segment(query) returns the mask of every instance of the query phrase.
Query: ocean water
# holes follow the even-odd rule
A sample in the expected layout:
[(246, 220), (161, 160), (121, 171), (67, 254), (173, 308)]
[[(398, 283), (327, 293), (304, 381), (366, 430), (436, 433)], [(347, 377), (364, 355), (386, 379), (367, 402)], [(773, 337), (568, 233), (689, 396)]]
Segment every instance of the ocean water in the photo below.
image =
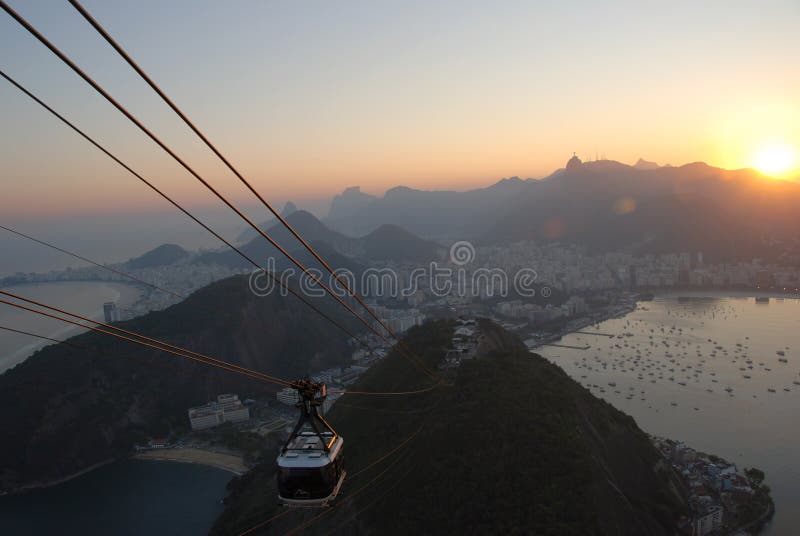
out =
[(60, 485), (32, 491), (23, 495), (0, 497), (0, 534), (7, 536), (83, 536), (87, 535), (124, 536), (157, 535), (162, 536), (204, 536), (224, 507), (219, 501), (225, 496), (225, 487), (233, 474), (217, 469), (198, 465), (156, 461), (126, 460), (104, 466)]
[(773, 298), (767, 303), (757, 303), (753, 297), (685, 293), (680, 295), (661, 295), (651, 302), (642, 302), (637, 309), (624, 317), (607, 321), (581, 331), (611, 334), (613, 338), (597, 334), (573, 333), (564, 337), (560, 344), (591, 348), (582, 350), (543, 346), (536, 351), (562, 367), (568, 374), (619, 409), (632, 416), (645, 432), (684, 441), (698, 450), (719, 455), (741, 468), (753, 466), (764, 469), (776, 506), (775, 517), (763, 533), (771, 536), (800, 534), (800, 327), (800, 300)]
[[(131, 285), (120, 283), (92, 282), (55, 282), (14, 286), (4, 290), (35, 300), (98, 320), (103, 321), (103, 302), (112, 301), (124, 308), (137, 300), (141, 293), (139, 289)], [(0, 326), (9, 327), (62, 340), (86, 330), (69, 324), (41, 316), (0, 303)], [(0, 373), (23, 361), (38, 349), (52, 343), (41, 339), (0, 329)]]
[[(150, 534), (184, 536), (205, 535), (222, 509), (221, 500), (225, 495), (225, 486), (233, 475), (225, 471), (198, 465), (156, 461), (126, 460), (102, 467), (62, 484), (29, 492), (18, 496), (0, 497), (0, 536), (76, 535), (97, 534), (113, 536)], [(9, 291), (96, 319), (103, 320), (103, 302), (112, 301), (123, 307), (135, 301), (141, 293), (137, 288), (127, 284), (92, 282), (57, 282), (12, 287)], [(3, 305), (0, 309), (0, 325), (64, 339), (83, 330)], [(49, 343), (37, 339), (0, 330), (0, 372), (21, 362), (37, 349)]]

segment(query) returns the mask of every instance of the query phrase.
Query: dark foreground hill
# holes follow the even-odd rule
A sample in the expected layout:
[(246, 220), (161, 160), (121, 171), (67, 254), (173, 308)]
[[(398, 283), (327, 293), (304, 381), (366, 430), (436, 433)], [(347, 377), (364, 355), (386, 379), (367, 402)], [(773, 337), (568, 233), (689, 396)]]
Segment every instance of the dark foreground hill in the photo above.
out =
[[(346, 396), (338, 401), (329, 418), (345, 439), (346, 464), (350, 475), (336, 507), (320, 512), (290, 511), (259, 529), (254, 534), (279, 534), (300, 527), (312, 534), (613, 534), (673, 534), (685, 505), (680, 485), (634, 420), (598, 399), (545, 359), (527, 352), (518, 339), (486, 321), (478, 359), (466, 361), (451, 378), (452, 383), (425, 394), (404, 397)], [(281, 512), (275, 504), (274, 460), (269, 460), (231, 484), (227, 508), (212, 531), (212, 535), (235, 535)], [(417, 389), (431, 381), (394, 353), (367, 372), (353, 389), (375, 391)], [(406, 342), (432, 366), (443, 357), (453, 329), (451, 325), (440, 321), (410, 330)]]
[[(0, 492), (54, 481), (130, 452), (134, 443), (188, 427), (187, 408), (207, 402), (220, 393), (236, 392), (244, 396), (269, 396), (274, 386), (94, 333), (89, 333), (70, 338), (71, 346), (60, 344), (46, 347), (21, 364), (0, 375), (0, 421), (3, 425), (0, 447)], [(294, 298), (274, 294), (259, 299), (249, 291), (247, 278), (235, 277), (204, 287), (176, 306), (119, 324), (118, 326), (279, 377), (297, 377), (347, 360), (350, 353), (345, 335)], [(316, 305), (355, 330), (327, 301), (315, 300)]]

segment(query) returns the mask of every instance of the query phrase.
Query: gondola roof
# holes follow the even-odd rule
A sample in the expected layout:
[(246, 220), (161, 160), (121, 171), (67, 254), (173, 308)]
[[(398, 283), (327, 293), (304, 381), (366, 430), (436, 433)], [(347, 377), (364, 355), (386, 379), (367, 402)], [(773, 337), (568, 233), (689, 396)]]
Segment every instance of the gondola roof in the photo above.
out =
[[(304, 467), (308, 468), (323, 467), (329, 464), (334, 460), (341, 450), (343, 446), (343, 439), (338, 436), (331, 446), (329, 452), (325, 452), (322, 441), (317, 435), (312, 432), (303, 432), (291, 440), (286, 447), (285, 452), (278, 457), (278, 464), (280, 467), (293, 468), (299, 468)], [(327, 440), (329, 440), (329, 435), (325, 434)]]

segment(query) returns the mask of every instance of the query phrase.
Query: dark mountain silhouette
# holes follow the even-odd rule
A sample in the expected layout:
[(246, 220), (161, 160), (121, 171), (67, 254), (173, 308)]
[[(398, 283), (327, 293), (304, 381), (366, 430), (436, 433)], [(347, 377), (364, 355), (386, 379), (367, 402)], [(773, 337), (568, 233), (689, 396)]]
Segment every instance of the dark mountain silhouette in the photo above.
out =
[(517, 194), (524, 191), (528, 182), (515, 177), (502, 180), (487, 188), (465, 192), (441, 191), (424, 191), (403, 187), (397, 187), (387, 191), (382, 198), (363, 199), (348, 211), (334, 211), (332, 206), (331, 216), (325, 221), (333, 228), (351, 234), (366, 234), (385, 224), (397, 225), (415, 234), (430, 238), (446, 236), (456, 236), (466, 238), (477, 235), (486, 221), (492, 221)]
[(376, 230), (360, 239), (362, 247), (362, 255), (369, 260), (415, 261), (423, 262), (435, 260), (439, 249), (438, 245), (432, 242), (424, 240), (396, 225), (383, 225)]
[(180, 246), (173, 244), (164, 244), (138, 257), (129, 260), (123, 265), (128, 269), (136, 269), (153, 268), (172, 264), (189, 256), (189, 253)]
[[(407, 260), (416, 260), (427, 261), (436, 259), (438, 245), (422, 239), (397, 226), (386, 225), (361, 238), (350, 237), (331, 229), (309, 212), (300, 210), (288, 215), (287, 222), (334, 268), (345, 268), (357, 273), (361, 272), (363, 263), (368, 261)], [(278, 223), (266, 231), (274, 240), (307, 266), (322, 269), (322, 265), (316, 260), (288, 230)], [(276, 248), (272, 246), (260, 235), (244, 245), (240, 249), (259, 263), (268, 258), (274, 258), (279, 269), (293, 266)], [(221, 251), (201, 254), (198, 258), (198, 262), (240, 267), (251, 266), (234, 251)]]
[(657, 169), (660, 167), (657, 163), (649, 161), (639, 158), (635, 164), (632, 167), (636, 169), (644, 170), (648, 170)]
[[(299, 210), (286, 217), (287, 222), (310, 244), (334, 267), (353, 268), (354, 262), (340, 252), (354, 253), (358, 251), (358, 245), (356, 240), (329, 229), (313, 215), (306, 211)], [(294, 236), (279, 222), (264, 231), (284, 248), (302, 262), (310, 267), (323, 268)], [(269, 258), (276, 259), (276, 267), (280, 269), (294, 265), (284, 258), (283, 254), (260, 235), (259, 235), (239, 248), (258, 263), (263, 263)], [(198, 256), (197, 262), (247, 268), (253, 266), (233, 251), (223, 249), (222, 251), (205, 253)]]
[[(210, 401), (219, 393), (236, 392), (243, 396), (273, 397), (274, 386), (94, 333), (87, 333), (69, 339), (69, 344), (50, 345), (0, 376), (0, 416), (3, 422), (3, 440), (0, 444), (0, 492), (58, 480), (105, 461), (129, 454), (134, 443), (161, 436), (171, 429), (188, 429), (187, 408)], [(247, 277), (235, 277), (206, 286), (175, 306), (118, 324), (124, 328), (282, 378), (300, 377), (325, 367), (347, 363), (350, 351), (346, 335), (291, 296), (281, 297), (277, 292), (258, 298), (249, 290)], [(358, 333), (360, 328), (330, 300), (310, 298), (318, 307)]]
[[(248, 226), (247, 228), (238, 235), (236, 242), (241, 244), (249, 241), (258, 236), (257, 232)], [(288, 201), (280, 212), (280, 214), (284, 219), (298, 210), (297, 206), (293, 202)], [(280, 222), (274, 217), (257, 225), (261, 230), (266, 230)]]
[[(358, 186), (347, 188), (340, 194), (334, 197), (332, 201), (328, 216), (325, 220), (332, 227), (338, 229), (349, 234), (359, 234), (364, 231), (357, 226), (352, 226), (352, 217), (354, 212), (357, 212), (377, 198), (371, 195), (362, 192)], [(341, 226), (338, 222), (342, 222)]]
[(586, 163), (560, 174), (555, 178), (537, 183), (535, 188), (518, 197), (505, 213), (489, 227), (482, 238), (488, 242), (526, 240), (571, 242), (584, 244), (596, 250), (627, 248), (644, 252), (704, 251), (710, 256), (722, 259), (750, 258), (775, 254), (766, 238), (788, 241), (800, 230), (800, 213), (791, 209), (800, 199), (800, 185), (766, 178), (752, 170), (726, 171), (699, 163), (676, 167), (641, 170), (616, 162), (600, 161)]
[[(477, 359), (464, 362), (448, 385), (425, 394), (395, 398), (346, 396), (337, 402), (328, 418), (345, 439), (346, 464), (352, 477), (346, 483), (336, 507), (304, 530), (310, 534), (569, 534), (674, 535), (679, 517), (686, 512), (683, 486), (632, 418), (597, 398), (544, 358), (530, 354), (518, 338), (487, 321), (480, 324), (483, 335)], [(238, 534), (275, 514), (274, 458), (269, 460), (230, 484), (226, 508), (210, 533), (215, 536)], [(419, 389), (432, 381), (395, 353), (367, 371), (352, 389), (371, 391)], [(433, 367), (446, 353), (452, 333), (452, 324), (437, 321), (409, 331), (403, 341)], [(308, 519), (300, 514), (284, 516), (261, 529), (263, 534), (282, 534)], [(408, 439), (407, 445), (386, 458), (385, 454)]]
[(750, 259), (754, 256), (770, 256), (782, 249), (773, 245), (795, 240), (800, 228), (800, 183), (770, 179), (751, 169), (725, 170), (697, 162), (678, 167), (656, 165), (642, 160), (632, 167), (609, 159), (583, 163), (576, 156), (565, 167), (540, 180), (505, 179), (487, 188), (463, 192), (423, 191), (402, 187), (391, 189), (381, 198), (367, 199), (357, 208), (330, 221), (340, 229), (349, 228), (374, 229), (385, 223), (399, 225), (420, 236), (470, 240), (486, 243), (498, 243), (522, 240), (574, 242), (584, 244), (599, 251), (624, 248), (645, 252), (703, 251), (714, 257), (729, 259)]

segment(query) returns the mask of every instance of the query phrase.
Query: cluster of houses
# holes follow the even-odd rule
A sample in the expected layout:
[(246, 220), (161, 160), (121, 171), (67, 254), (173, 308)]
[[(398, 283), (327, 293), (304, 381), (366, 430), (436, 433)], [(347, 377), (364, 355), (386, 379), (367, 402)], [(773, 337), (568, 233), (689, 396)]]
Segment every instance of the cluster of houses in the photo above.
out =
[(701, 454), (679, 441), (653, 437), (653, 443), (681, 476), (689, 493), (689, 502), (693, 515), (686, 528), (689, 534), (700, 536), (722, 531), (725, 523), (725, 512), (735, 512), (738, 503), (754, 495), (754, 490), (747, 476), (739, 472), (736, 466), (718, 458)]

